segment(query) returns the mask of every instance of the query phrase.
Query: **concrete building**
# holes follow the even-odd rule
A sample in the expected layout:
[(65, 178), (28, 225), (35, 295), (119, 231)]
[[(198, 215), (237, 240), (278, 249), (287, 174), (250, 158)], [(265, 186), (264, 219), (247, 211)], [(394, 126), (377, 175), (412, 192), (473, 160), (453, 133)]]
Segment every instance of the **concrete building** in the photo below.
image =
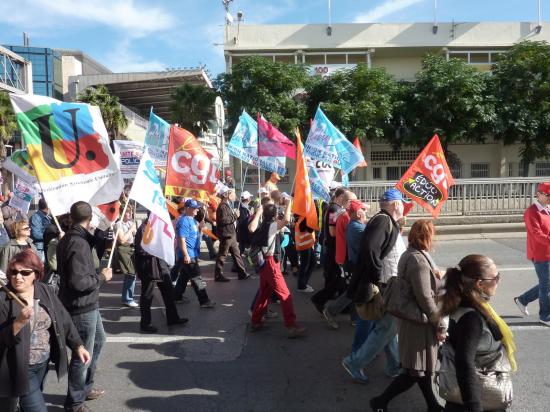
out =
[[(232, 66), (245, 56), (256, 55), (265, 56), (277, 62), (310, 65), (312, 75), (328, 76), (336, 70), (353, 67), (361, 61), (374, 68), (383, 68), (397, 80), (413, 81), (420, 68), (422, 57), (429, 53), (462, 59), (480, 70), (489, 70), (497, 55), (523, 40), (550, 41), (550, 23), (508, 22), (463, 22), (440, 23), (436, 26), (430, 23), (384, 24), (335, 24), (330, 27), (324, 24), (247, 25), (240, 23), (226, 26), (226, 37), (224, 47), (226, 70), (230, 72)], [(505, 146), (499, 142), (489, 140), (487, 144), (465, 144), (450, 145), (449, 149), (458, 155), (462, 162), (461, 168), (452, 172), (456, 178), (510, 177), (520, 176), (519, 145)], [(396, 153), (391, 147), (383, 142), (370, 141), (362, 147), (370, 167), (358, 170), (354, 180), (397, 180), (420, 151), (416, 148), (406, 148)], [(529, 176), (550, 176), (550, 162), (541, 159), (530, 166)], [(290, 175), (293, 175), (294, 162), (288, 161)]]

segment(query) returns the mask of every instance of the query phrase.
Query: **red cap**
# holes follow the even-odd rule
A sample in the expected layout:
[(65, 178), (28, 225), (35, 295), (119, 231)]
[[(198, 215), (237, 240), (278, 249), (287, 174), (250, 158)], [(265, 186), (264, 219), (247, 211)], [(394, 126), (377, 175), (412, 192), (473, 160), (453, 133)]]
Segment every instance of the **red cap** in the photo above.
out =
[(550, 182), (539, 183), (537, 190), (538, 192), (550, 195)]
[(367, 205), (362, 202), (359, 200), (358, 200), (355, 199), (351, 201), (348, 208), (348, 212), (353, 213), (354, 213), (361, 209), (367, 209)]

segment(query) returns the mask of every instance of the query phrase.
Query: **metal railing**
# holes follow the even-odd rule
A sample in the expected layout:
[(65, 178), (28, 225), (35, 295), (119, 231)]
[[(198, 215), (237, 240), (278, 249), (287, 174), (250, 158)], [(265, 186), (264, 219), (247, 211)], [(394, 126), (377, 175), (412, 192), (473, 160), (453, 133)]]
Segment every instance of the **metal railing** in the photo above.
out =
[(149, 124), (148, 120), (145, 119), (136, 113), (135, 111), (128, 107), (121, 104), (119, 104), (126, 118), (130, 121), (132, 121), (137, 125), (145, 129), (147, 129)]
[[(501, 178), (479, 179), (455, 179), (455, 185), (449, 189), (449, 198), (442, 207), (440, 215), (454, 216), (467, 215), (498, 215), (521, 214), (532, 203), (539, 183), (550, 180), (549, 178), (539, 177), (537, 178)], [(379, 197), (388, 189), (395, 186), (396, 181), (355, 181), (350, 183), (350, 187), (358, 197), (371, 205), (371, 210), (377, 210)], [(409, 215), (429, 216), (429, 213), (419, 206), (415, 204)]]

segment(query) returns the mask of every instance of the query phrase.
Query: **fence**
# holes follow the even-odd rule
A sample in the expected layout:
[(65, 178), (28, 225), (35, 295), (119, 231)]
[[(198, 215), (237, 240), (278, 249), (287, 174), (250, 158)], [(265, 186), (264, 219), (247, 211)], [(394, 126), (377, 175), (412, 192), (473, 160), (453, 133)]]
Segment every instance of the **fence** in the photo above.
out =
[[(453, 216), (466, 215), (493, 215), (518, 214), (523, 212), (533, 201), (538, 184), (544, 181), (544, 178), (492, 178), (490, 179), (455, 179), (455, 185), (449, 189), (449, 199), (444, 204), (441, 210), (441, 215)], [(395, 186), (396, 181), (356, 181), (350, 183), (350, 187), (356, 194), (358, 198), (370, 203), (372, 211), (378, 209), (377, 203), (380, 196), (388, 189)], [(416, 203), (409, 215), (426, 216), (430, 215)]]

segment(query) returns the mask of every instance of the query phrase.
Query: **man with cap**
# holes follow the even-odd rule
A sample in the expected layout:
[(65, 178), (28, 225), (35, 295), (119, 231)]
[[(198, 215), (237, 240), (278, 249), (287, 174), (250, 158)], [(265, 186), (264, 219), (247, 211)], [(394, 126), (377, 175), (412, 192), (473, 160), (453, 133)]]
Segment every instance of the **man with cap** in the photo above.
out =
[[(403, 217), (403, 198), (401, 192), (393, 188), (386, 191), (379, 200), (381, 212), (371, 218), (362, 235), (359, 250), (359, 257), (351, 278), (347, 293), (349, 298), (356, 304), (364, 304), (367, 300), (368, 283), (376, 284), (382, 291), (390, 278), (397, 275), (397, 266), (400, 256), (406, 249), (397, 221)], [(397, 327), (395, 318), (386, 313), (381, 319), (373, 321), (359, 320), (356, 327), (354, 343), (352, 353), (342, 360), (342, 365), (355, 381), (365, 384), (369, 379), (363, 370), (384, 348), (386, 355), (386, 376), (395, 377), (399, 372), (399, 358), (397, 350)], [(365, 339), (366, 335), (366, 340), (359, 346), (356, 341), (360, 338)]]
[(225, 175), (224, 183), (227, 187), (232, 188), (234, 188), (234, 184), (232, 175), (232, 171), (230, 169), (226, 169), (224, 173)]
[(268, 190), (269, 194), (270, 193), (275, 190), (278, 190), (277, 184), (281, 179), (281, 178), (278, 174), (273, 172), (272, 174), (271, 172), (270, 178), (265, 182), (263, 187)]
[(31, 237), (42, 261), (45, 261), (44, 233), (46, 229), (51, 223), (51, 218), (49, 214), (49, 209), (46, 202), (44, 198), (40, 198), (38, 204), (39, 210), (32, 215), (30, 219)]
[(239, 248), (241, 255), (244, 253), (246, 248), (250, 246), (250, 233), (248, 230), (248, 226), (251, 214), (250, 203), (252, 196), (250, 192), (244, 191), (241, 195), (241, 200), (239, 208), (239, 216), (237, 222), (237, 240), (239, 244)]
[(524, 315), (529, 315), (527, 305), (537, 299), (539, 300), (539, 322), (550, 327), (550, 182), (538, 184), (535, 202), (524, 212), (524, 218), (527, 234), (527, 258), (533, 262), (538, 279), (538, 285), (536, 285), (519, 296), (514, 298), (515, 303)]
[(246, 272), (243, 260), (241, 256), (236, 236), (236, 227), (235, 223), (239, 215), (239, 212), (234, 212), (232, 205), (235, 200), (235, 194), (234, 190), (226, 187), (219, 192), (222, 199), (216, 211), (217, 235), (220, 241), (215, 269), (215, 281), (220, 282), (227, 282), (230, 280), (223, 275), (223, 267), (227, 254), (231, 252), (238, 275), (238, 279), (243, 280), (251, 277)]
[(260, 200), (265, 197), (269, 197), (270, 193), (270, 191), (264, 187), (260, 187), (262, 188), (258, 189), (258, 195), (260, 199)]
[(175, 286), (174, 297), (176, 301), (181, 300), (185, 291), (188, 281), (190, 281), (199, 302), (200, 308), (213, 308), (215, 304), (209, 298), (206, 289), (206, 283), (202, 280), (198, 261), (200, 254), (201, 230), (204, 224), (203, 222), (199, 223), (195, 218), (200, 205), (195, 199), (187, 199), (184, 204), (184, 209), (183, 214), (177, 221), (176, 225), (177, 247), (177, 257), (178, 261), (174, 267), (179, 269), (178, 278)]

